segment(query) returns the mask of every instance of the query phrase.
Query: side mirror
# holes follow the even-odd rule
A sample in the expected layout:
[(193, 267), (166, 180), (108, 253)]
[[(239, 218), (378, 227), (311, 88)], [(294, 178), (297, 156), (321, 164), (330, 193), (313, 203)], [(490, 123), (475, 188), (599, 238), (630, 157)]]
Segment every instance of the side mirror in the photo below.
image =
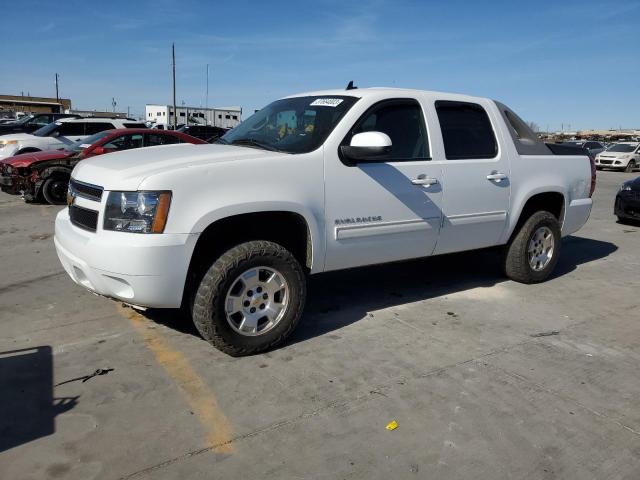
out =
[(105, 148), (101, 146), (97, 146), (99, 147), (96, 147), (90, 152), (94, 155), (101, 155), (107, 152)]
[(392, 146), (392, 142), (389, 136), (384, 133), (375, 131), (358, 133), (353, 136), (349, 146), (344, 145), (340, 147), (342, 155), (348, 160), (354, 164), (364, 162), (383, 162), (387, 159), (388, 155), (391, 151)]

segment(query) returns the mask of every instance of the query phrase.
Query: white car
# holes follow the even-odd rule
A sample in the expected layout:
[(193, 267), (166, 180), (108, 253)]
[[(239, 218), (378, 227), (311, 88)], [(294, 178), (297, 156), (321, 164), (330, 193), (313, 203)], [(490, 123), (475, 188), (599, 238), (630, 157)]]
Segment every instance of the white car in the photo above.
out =
[(599, 171), (605, 168), (623, 170), (626, 172), (631, 172), (635, 169), (640, 167), (640, 142), (620, 142), (609, 146), (605, 151), (598, 154), (595, 159), (596, 167)]
[(24, 133), (0, 135), (0, 160), (9, 157), (20, 154), (40, 151), (60, 149), (64, 147), (101, 131), (117, 128), (144, 128), (144, 123), (134, 121), (127, 119), (95, 118), (63, 118), (49, 124), (37, 130), (31, 134)]
[(563, 147), (562, 162), (518, 116), (502, 104), (485, 98), (414, 90), (373, 88), (322, 91), (291, 96), (271, 103), (219, 139), (218, 144), (153, 147), (84, 160), (73, 170), (67, 207), (57, 215), (54, 241), (60, 261), (72, 279), (87, 290), (139, 307), (175, 308), (183, 305), (191, 309), (194, 323), (204, 338), (230, 355), (246, 355), (266, 350), (285, 340), (301, 318), (306, 297), (306, 275), (329, 271), (502, 245), (505, 275), (524, 284), (543, 281), (551, 274), (559, 258), (562, 237), (580, 229), (591, 214), (593, 183), (590, 158), (580, 148)]

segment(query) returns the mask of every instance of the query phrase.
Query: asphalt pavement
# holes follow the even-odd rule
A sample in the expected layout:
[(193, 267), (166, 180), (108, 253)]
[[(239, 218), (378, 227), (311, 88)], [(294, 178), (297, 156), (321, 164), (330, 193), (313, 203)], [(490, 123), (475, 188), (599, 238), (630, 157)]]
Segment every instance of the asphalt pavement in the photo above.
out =
[[(30, 204), (0, 193), (0, 477), (8, 479), (387, 479), (639, 479), (640, 467), (640, 226), (619, 224), (611, 211), (618, 185), (637, 174), (599, 172), (594, 208), (586, 227), (563, 241), (561, 258), (553, 278), (540, 285), (521, 285), (503, 278), (495, 251), (472, 252), (311, 277), (307, 313), (288, 344), (266, 354), (243, 358), (228, 358), (200, 338), (188, 319), (177, 311), (154, 311), (143, 314), (91, 294), (68, 279), (56, 257), (53, 241), (53, 220), (60, 207)], [(393, 431), (384, 427), (394, 420), (399, 426)]]

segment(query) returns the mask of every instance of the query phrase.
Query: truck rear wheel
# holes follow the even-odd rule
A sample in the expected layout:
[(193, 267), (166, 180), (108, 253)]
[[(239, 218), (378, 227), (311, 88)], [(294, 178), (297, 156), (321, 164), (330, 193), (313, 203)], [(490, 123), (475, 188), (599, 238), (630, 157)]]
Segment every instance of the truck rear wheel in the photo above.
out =
[(537, 283), (546, 280), (555, 268), (559, 257), (561, 242), (561, 234), (559, 222), (554, 215), (546, 211), (538, 211), (529, 217), (523, 224), (507, 245), (504, 260), (504, 269), (507, 276), (513, 280), (523, 283)]
[(636, 164), (634, 160), (630, 160), (625, 169), (626, 174), (627, 173), (630, 173), (634, 171), (636, 167)]
[(255, 354), (269, 349), (283, 342), (294, 329), (301, 318), (306, 296), (306, 282), (303, 270), (296, 258), (287, 250), (278, 244), (267, 241), (251, 241), (235, 246), (216, 259), (204, 276), (195, 295), (192, 312), (193, 321), (200, 334), (215, 347), (232, 356), (241, 356)]

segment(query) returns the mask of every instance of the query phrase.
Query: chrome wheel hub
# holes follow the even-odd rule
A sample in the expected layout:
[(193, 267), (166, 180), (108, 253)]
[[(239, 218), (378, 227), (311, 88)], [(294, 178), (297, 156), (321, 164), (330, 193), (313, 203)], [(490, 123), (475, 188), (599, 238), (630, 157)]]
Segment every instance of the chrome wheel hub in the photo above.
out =
[(226, 319), (233, 330), (242, 335), (249, 336), (261, 335), (273, 329), (280, 321), (284, 315), (289, 301), (289, 287), (283, 275), (275, 269), (268, 267), (255, 267), (244, 272), (234, 280), (226, 296), (225, 303)]
[(533, 234), (530, 239), (528, 247), (528, 258), (530, 266), (535, 271), (541, 271), (547, 266), (553, 257), (554, 253), (554, 237), (552, 232), (547, 226), (541, 226)]

